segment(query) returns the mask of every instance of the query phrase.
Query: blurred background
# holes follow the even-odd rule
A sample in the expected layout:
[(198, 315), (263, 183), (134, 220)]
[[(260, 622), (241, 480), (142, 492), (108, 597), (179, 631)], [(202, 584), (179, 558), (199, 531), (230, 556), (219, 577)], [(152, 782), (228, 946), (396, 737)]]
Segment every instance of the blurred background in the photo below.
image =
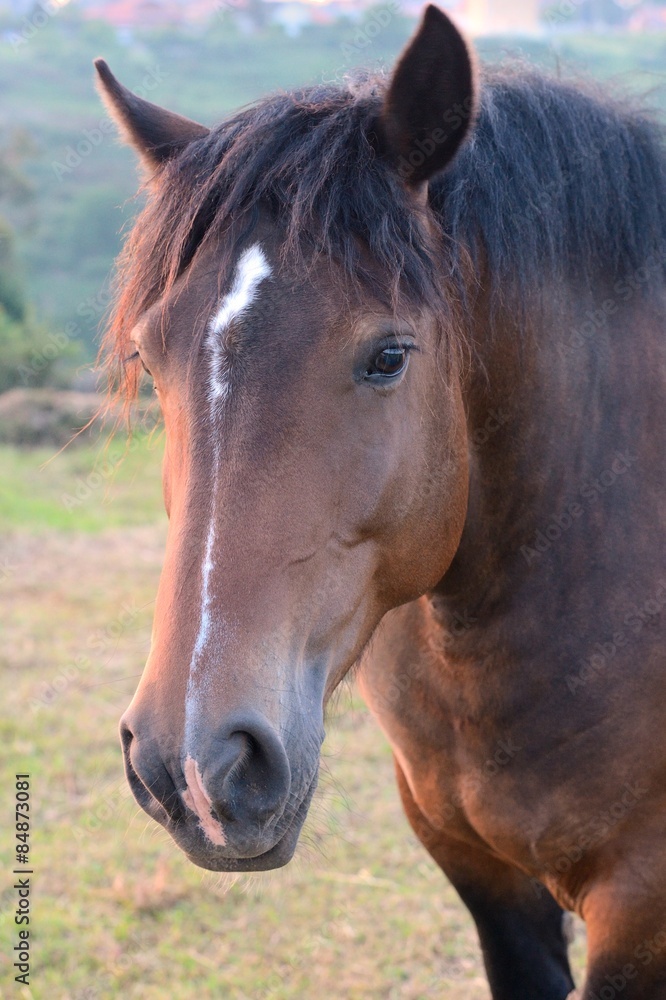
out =
[[(488, 1000), (471, 919), (408, 830), (394, 787), (390, 752), (350, 684), (344, 687), (331, 712), (322, 783), (295, 862), (283, 872), (232, 881), (188, 866), (163, 832), (138, 811), (125, 785), (117, 741), (117, 720), (131, 698), (146, 655), (165, 532), (160, 490), (161, 431), (143, 420), (131, 440), (118, 433), (110, 443), (97, 421), (60, 454), (60, 447), (96, 412), (95, 345), (109, 305), (109, 278), (124, 230), (139, 208), (134, 158), (118, 141), (94, 90), (91, 60), (103, 54), (122, 82), (148, 99), (209, 124), (269, 91), (309, 82), (341, 80), (355, 65), (390, 66), (411, 32), (422, 5), (411, 0), (308, 2), (292, 0), (40, 0), (0, 0), (0, 701), (2, 787), (11, 790), (15, 772), (31, 772), (35, 884), (33, 985), (15, 988), (10, 967), (14, 931), (8, 836), (0, 844), (0, 997), (94, 1000), (107, 997), (174, 998), (442, 998)], [(587, 73), (621, 89), (646, 93), (654, 106), (666, 112), (666, 0), (461, 0), (442, 4), (470, 34), (487, 62), (524, 58), (565, 75)], [(580, 927), (573, 952), (577, 969), (582, 969), (584, 938)], [(11, 827), (9, 792), (0, 830)]]

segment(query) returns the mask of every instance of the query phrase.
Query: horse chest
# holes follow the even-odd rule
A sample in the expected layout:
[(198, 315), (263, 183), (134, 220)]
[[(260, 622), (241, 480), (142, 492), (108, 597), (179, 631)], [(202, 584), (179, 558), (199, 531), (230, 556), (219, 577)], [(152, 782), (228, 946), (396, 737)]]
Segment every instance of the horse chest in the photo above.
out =
[[(532, 688), (528, 683), (506, 686), (487, 664), (459, 663), (452, 656), (448, 662), (441, 637), (434, 628), (429, 602), (424, 598), (387, 615), (372, 645), (371, 655), (363, 663), (359, 679), (363, 696), (387, 736), (415, 804), (431, 828), (479, 845), (533, 873), (547, 872), (563, 854), (563, 843), (583, 838), (604, 812), (606, 791), (598, 786), (596, 761), (612, 739), (615, 726), (611, 717), (599, 723), (571, 710), (566, 718), (572, 733), (562, 731), (562, 713), (548, 696), (548, 681)], [(631, 783), (630, 770), (625, 777)]]

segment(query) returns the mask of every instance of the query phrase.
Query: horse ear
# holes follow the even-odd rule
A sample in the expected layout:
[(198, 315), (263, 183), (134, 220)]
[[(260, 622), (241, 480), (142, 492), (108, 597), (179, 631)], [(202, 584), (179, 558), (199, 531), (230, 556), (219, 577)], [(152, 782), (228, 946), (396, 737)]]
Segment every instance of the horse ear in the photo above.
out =
[(144, 165), (150, 170), (159, 166), (194, 140), (209, 134), (209, 129), (198, 123), (162, 108), (136, 95), (126, 88), (117, 80), (104, 60), (100, 58), (94, 62), (97, 73), (98, 90), (108, 110), (127, 142), (137, 150)]
[(394, 163), (399, 174), (408, 187), (418, 189), (451, 162), (463, 141), (469, 133), (475, 117), (477, 92), (475, 55), (451, 20), (435, 6), (429, 5), (426, 9), (421, 24), (399, 60), (388, 88), (376, 127), (380, 152)]

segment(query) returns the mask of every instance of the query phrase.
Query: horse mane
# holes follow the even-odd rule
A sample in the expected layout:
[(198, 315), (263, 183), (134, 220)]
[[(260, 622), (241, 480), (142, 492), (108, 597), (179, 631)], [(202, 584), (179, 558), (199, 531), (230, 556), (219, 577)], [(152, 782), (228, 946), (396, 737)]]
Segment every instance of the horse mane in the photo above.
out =
[[(271, 96), (239, 112), (190, 145), (159, 169), (149, 200), (126, 241), (117, 270), (118, 300), (101, 351), (112, 381), (126, 401), (134, 397), (139, 382), (138, 366), (125, 366), (131, 330), (142, 312), (168, 291), (202, 245), (242, 218), (251, 229), (260, 205), (273, 213), (284, 234), (283, 253), (296, 255), (304, 264), (321, 253), (339, 262), (348, 280), (368, 283), (374, 293), (396, 305), (401, 298), (446, 308), (453, 290), (464, 304), (475, 280), (484, 274), (493, 308), (510, 297), (520, 306), (535, 290), (552, 289), (568, 278), (587, 287), (635, 272), (655, 253), (662, 268), (666, 262), (666, 161), (662, 129), (652, 114), (633, 101), (604, 98), (591, 87), (569, 84), (523, 68), (484, 71), (479, 114), (474, 133), (451, 165), (430, 187), (430, 201), (441, 226), (441, 234), (426, 226), (393, 168), (374, 152), (373, 128), (388, 80), (384, 75), (359, 75), (342, 85), (322, 85)], [(365, 246), (376, 266), (366, 270), (359, 247)]]
[[(477, 271), (483, 266), (491, 285), (491, 301), (497, 303), (507, 295), (524, 302), (532, 291), (553, 290), (564, 281), (573, 281), (580, 293), (634, 274), (654, 257), (661, 277), (666, 266), (666, 133), (656, 114), (637, 98), (614, 98), (590, 81), (565, 82), (527, 68), (488, 70), (485, 75), (480, 113), (474, 135), (445, 174), (433, 186), (431, 199), (455, 257), (460, 246), (467, 247)], [(453, 259), (459, 282), (465, 280), (462, 268)]]

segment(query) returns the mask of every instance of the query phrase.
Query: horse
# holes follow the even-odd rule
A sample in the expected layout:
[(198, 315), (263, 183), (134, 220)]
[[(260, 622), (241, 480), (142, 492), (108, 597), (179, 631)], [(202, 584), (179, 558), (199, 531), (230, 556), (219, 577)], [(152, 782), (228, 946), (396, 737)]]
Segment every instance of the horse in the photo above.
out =
[(364, 697), (391, 745), (403, 808), (416, 835), (453, 885), (475, 921), (493, 1000), (562, 1000), (575, 988), (567, 956), (569, 910), (588, 925), (585, 999), (662, 1000), (666, 997), (666, 675), (664, 670), (665, 388), (666, 156), (659, 121), (639, 103), (522, 67), (481, 69), (469, 44), (445, 14), (430, 5), (394, 69), (268, 96), (211, 129), (132, 95), (98, 59), (101, 96), (143, 165), (147, 199), (118, 261), (116, 307), (102, 345), (112, 392), (131, 401), (146, 369), (155, 384), (165, 428), (164, 496), (169, 525), (148, 661), (120, 729), (127, 778), (137, 801), (195, 864), (214, 871), (247, 872), (277, 868), (290, 861), (316, 787), (326, 702), (345, 676), (356, 669)]

